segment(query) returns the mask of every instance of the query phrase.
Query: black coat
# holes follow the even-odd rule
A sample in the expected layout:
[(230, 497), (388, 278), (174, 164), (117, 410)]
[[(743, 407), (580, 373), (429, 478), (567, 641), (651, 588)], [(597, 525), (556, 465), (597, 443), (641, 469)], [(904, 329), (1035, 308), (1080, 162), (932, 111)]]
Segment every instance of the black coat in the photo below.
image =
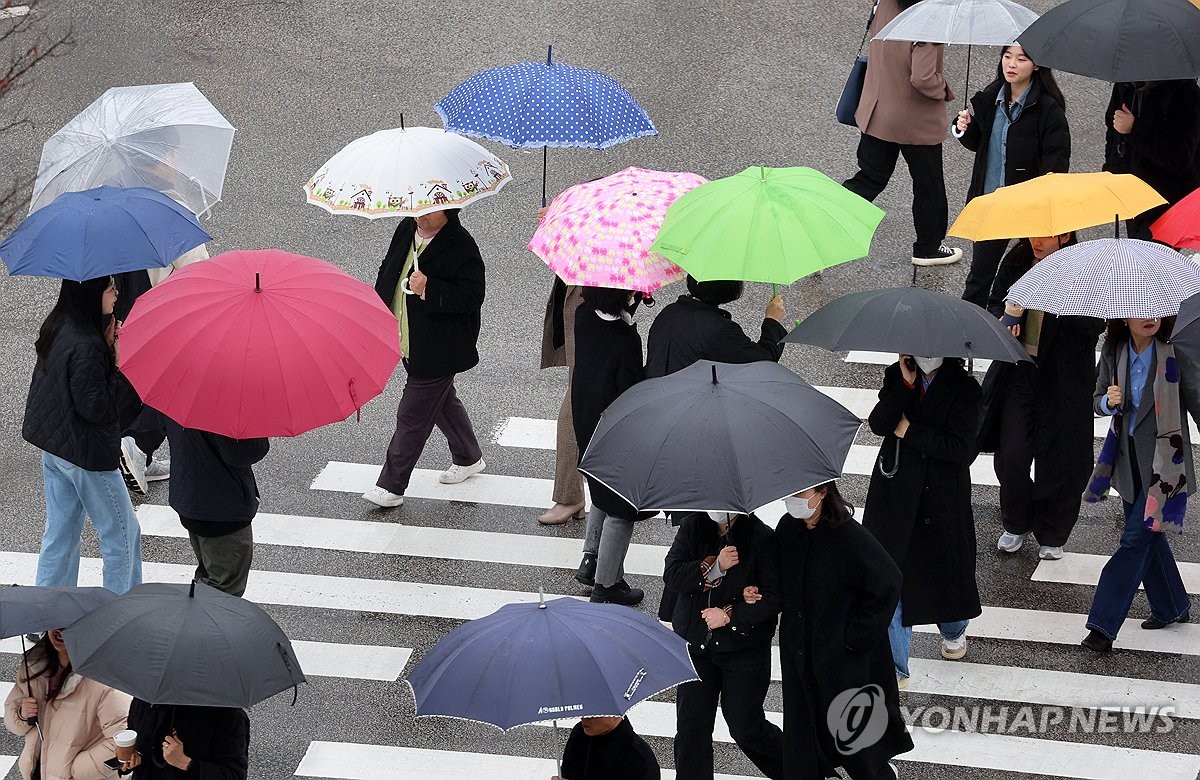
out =
[(35, 364), (28, 395), (22, 429), (22, 437), (34, 446), (86, 470), (99, 472), (116, 470), (119, 464), (120, 430), (118, 418), (118, 398), (123, 380), (115, 365), (113, 352), (100, 332), (83, 325), (66, 323), (53, 340), (46, 359)]
[[(437, 378), (472, 369), (479, 361), (477, 342), (481, 328), (481, 310), (485, 295), (485, 268), (478, 248), (473, 238), (455, 217), (451, 217), (423, 251), (417, 263), (420, 271), (428, 277), (424, 298), (405, 294), (409, 332), (409, 354), (403, 356), (408, 374), (420, 378)], [(413, 242), (416, 226), (414, 218), (405, 218), (397, 227), (386, 255), (380, 267), (375, 288), (385, 304), (391, 309), (405, 260)]]
[[(1176, 203), (1200, 185), (1200, 88), (1194, 79), (1150, 83), (1140, 90), (1134, 83), (1115, 83), (1104, 119), (1107, 128), (1104, 170), (1116, 173), (1133, 173), (1156, 190), (1170, 203)], [(1130, 135), (1119, 134), (1113, 129), (1112, 115), (1124, 103), (1136, 117)]]
[[(1020, 183), (1049, 172), (1068, 172), (1071, 152), (1070, 131), (1064, 110), (1052, 96), (1043, 90), (1040, 79), (1035, 77), (1030, 85), (1024, 108), (1008, 130), (1005, 149), (1004, 186)], [(973, 96), (971, 103), (974, 110), (972, 119), (959, 143), (976, 154), (967, 196), (968, 201), (982, 194), (986, 174), (989, 144), (998, 106), (996, 102), (1000, 90), (1006, 83), (1001, 77)]]
[[(721, 653), (756, 648), (769, 643), (774, 635), (780, 606), (776, 567), (760, 565), (761, 561), (771, 555), (771, 529), (753, 514), (736, 518), (726, 537), (720, 536), (718, 525), (704, 513), (692, 513), (681, 524), (666, 558), (663, 578), (666, 587), (678, 594), (671, 621), (675, 632), (688, 641), (693, 652)], [(740, 561), (724, 574), (716, 586), (706, 591), (701, 565), (707, 557), (715, 557), (727, 544), (736, 547)], [(732, 607), (731, 623), (711, 632), (699, 614), (707, 607)], [(750, 585), (757, 586), (763, 598), (754, 604), (748, 604), (743, 598), (743, 589)]]
[(582, 723), (577, 723), (570, 733), (565, 746), (562, 763), (562, 776), (568, 780), (659, 780), (661, 774), (657, 759), (648, 744), (635, 732), (626, 718), (614, 730), (600, 736), (590, 737), (583, 732)]
[[(779, 644), (784, 673), (783, 691), (785, 728), (808, 724), (789, 733), (785, 759), (785, 777), (823, 777), (815, 769), (843, 766), (854, 776), (868, 777), (884, 768), (887, 759), (913, 748), (900, 712), (898, 691), (887, 631), (900, 595), (902, 575), (891, 558), (870, 533), (852, 519), (835, 528), (823, 521), (810, 531), (804, 521), (785, 514), (774, 533), (772, 562), (777, 566), (782, 596)], [(887, 730), (876, 743), (847, 757), (838, 753), (826, 722), (831, 703), (841, 692), (876, 684), (883, 690), (888, 719)]]
[(663, 376), (685, 368), (702, 359), (730, 363), (749, 363), (763, 360), (778, 361), (783, 351), (782, 339), (788, 331), (774, 319), (764, 318), (758, 342), (751, 340), (733, 320), (729, 312), (683, 294), (676, 302), (665, 307), (656, 317), (649, 331), (647, 345), (646, 376), (652, 378)]
[[(904, 575), (902, 598), (904, 625), (944, 623), (973, 618), (982, 614), (976, 579), (976, 541), (971, 499), (972, 487), (970, 469), (981, 408), (981, 386), (956, 362), (945, 362), (924, 394), (904, 382), (897, 362), (886, 368), (878, 402), (867, 419), (871, 430), (884, 439), (872, 471), (863, 523), (891, 556)], [(902, 441), (893, 433), (903, 414), (911, 424)], [(896, 473), (889, 479), (881, 469)]]
[[(152, 705), (135, 697), (131, 702), (127, 726), (138, 733), (136, 748), (142, 757), (142, 764), (133, 771), (131, 780), (245, 780), (248, 774), (249, 718), (243, 709), (234, 708)], [(162, 741), (173, 729), (183, 745), (184, 752), (193, 760), (186, 774), (162, 760)]]
[[(168, 417), (167, 430), (172, 456), (172, 476), (169, 492), (169, 505), (185, 520), (228, 527), (226, 533), (248, 525), (258, 511), (259, 494), (252, 466), (263, 459), (269, 451), (269, 438), (255, 438), (240, 440), (201, 430), (184, 428)], [(222, 530), (198, 528), (188, 528), (203, 536), (215, 535), (204, 531)]]

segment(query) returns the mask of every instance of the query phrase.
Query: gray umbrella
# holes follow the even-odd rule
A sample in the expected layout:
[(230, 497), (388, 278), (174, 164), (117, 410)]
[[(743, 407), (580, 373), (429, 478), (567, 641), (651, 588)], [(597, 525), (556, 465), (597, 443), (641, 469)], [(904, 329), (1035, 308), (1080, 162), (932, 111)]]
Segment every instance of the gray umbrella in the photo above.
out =
[(1030, 360), (1028, 354), (1012, 335), (987, 311), (962, 299), (916, 287), (903, 287), (853, 293), (831, 301), (802, 321), (785, 337), (784, 341), (814, 345), (831, 351), (870, 350), (931, 357), (982, 358), (1011, 362)]
[(117, 598), (116, 594), (104, 588), (96, 587), (50, 587), (26, 586), (0, 589), (0, 637), (9, 637), (63, 628), (70, 625), (100, 606)]
[(63, 632), (74, 671), (150, 703), (245, 708), (305, 681), (290, 642), (277, 624), (256, 604), (198, 583), (187, 585), (156, 583), (141, 585), (93, 611)]
[(839, 477), (861, 420), (783, 366), (767, 361), (745, 364), (727, 364), (701, 360), (680, 371), (634, 385), (609, 406), (602, 417), (578, 470), (607, 487), (639, 511), (728, 511), (748, 513), (785, 496)]

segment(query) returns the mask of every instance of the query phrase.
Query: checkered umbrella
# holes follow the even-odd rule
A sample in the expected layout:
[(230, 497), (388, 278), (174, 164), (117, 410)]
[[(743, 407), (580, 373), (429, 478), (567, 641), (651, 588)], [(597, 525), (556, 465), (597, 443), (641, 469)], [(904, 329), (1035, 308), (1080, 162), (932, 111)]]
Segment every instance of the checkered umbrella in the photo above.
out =
[(1182, 301), (1200, 291), (1200, 266), (1177, 251), (1156, 243), (1132, 239), (1102, 239), (1084, 242), (1058, 250), (1038, 263), (1010, 288), (1007, 298), (1027, 309), (1039, 310), (1058, 315), (1076, 315), (1110, 319), (1172, 316), (1178, 314)]

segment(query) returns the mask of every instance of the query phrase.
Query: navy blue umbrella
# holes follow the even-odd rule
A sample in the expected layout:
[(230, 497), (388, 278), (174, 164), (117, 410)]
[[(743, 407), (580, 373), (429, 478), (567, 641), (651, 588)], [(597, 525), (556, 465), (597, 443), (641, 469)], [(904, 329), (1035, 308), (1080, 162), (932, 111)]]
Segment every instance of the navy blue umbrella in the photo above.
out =
[(122, 188), (104, 186), (90, 190), (64, 193), (52, 202), (29, 215), (0, 246), (0, 256), (12, 275), (42, 276), (79, 281), (167, 265), (191, 249), (212, 239), (189, 210), (162, 193), (144, 187)]

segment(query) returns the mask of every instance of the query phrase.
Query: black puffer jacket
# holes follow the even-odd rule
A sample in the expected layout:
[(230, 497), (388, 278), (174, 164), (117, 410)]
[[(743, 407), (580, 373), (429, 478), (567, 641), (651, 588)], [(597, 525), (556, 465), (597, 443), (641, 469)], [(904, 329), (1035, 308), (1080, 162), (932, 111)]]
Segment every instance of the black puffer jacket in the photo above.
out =
[(46, 360), (35, 366), (26, 405), (22, 434), (25, 440), (42, 450), (89, 471), (109, 471), (117, 469), (119, 464), (120, 429), (118, 421), (118, 389), (123, 380), (114, 364), (113, 354), (101, 333), (78, 324), (66, 323), (55, 337)]

